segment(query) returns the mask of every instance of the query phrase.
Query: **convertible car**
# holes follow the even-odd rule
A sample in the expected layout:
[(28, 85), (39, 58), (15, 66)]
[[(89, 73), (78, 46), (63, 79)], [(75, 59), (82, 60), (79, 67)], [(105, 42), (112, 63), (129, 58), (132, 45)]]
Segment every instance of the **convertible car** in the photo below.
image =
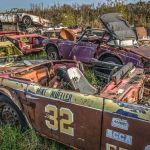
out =
[(44, 19), (38, 16), (33, 15), (26, 13), (24, 13), (24, 10), (16, 9), (18, 8), (15, 8), (11, 9), (11, 10), (4, 13), (0, 13), (0, 19), (1, 23), (15, 23), (19, 22), (23, 23), (26, 27), (29, 27), (34, 24), (35, 25), (47, 27), (49, 27), (49, 22), (50, 24), (49, 20)]
[[(127, 64), (128, 62), (132, 62), (135, 66), (143, 68), (147, 71), (150, 66), (150, 47), (142, 45), (139, 45), (137, 41), (137, 36), (128, 23), (128, 22), (123, 19), (120, 14), (116, 13), (109, 13), (111, 14), (106, 14), (100, 17), (101, 22), (102, 22), (106, 29), (102, 37), (97, 36), (92, 36), (92, 30), (90, 29), (86, 29), (82, 36), (76, 41), (62, 40), (60, 39), (56, 40), (52, 40), (46, 45), (45, 50), (47, 53), (49, 59), (53, 59), (54, 60), (63, 58), (64, 59), (74, 59), (79, 60), (84, 63), (88, 63), (89, 64), (93, 58), (100, 60), (100, 61), (111, 62), (118, 64)], [(86, 41), (82, 40), (85, 36), (89, 37)]]
[[(9, 124), (24, 128), (31, 127), (34, 129), (41, 135), (48, 138), (53, 139), (64, 144), (78, 149), (95, 150), (127, 149), (129, 150), (138, 149), (142, 150), (149, 149), (150, 145), (150, 132), (144, 132), (150, 130), (150, 108), (146, 105), (139, 104), (141, 100), (125, 102), (120, 96), (128, 93), (132, 95), (132, 100), (135, 100), (137, 95), (142, 97), (141, 89), (143, 89), (143, 76), (141, 71), (134, 68), (129, 64), (124, 68), (119, 69), (117, 75), (113, 74), (112, 78), (118, 88), (116, 95), (120, 100), (115, 98), (115, 99), (104, 98), (103, 96), (99, 96), (100, 92), (88, 82), (86, 78), (80, 70), (83, 70), (82, 65), (76, 61), (48, 61), (40, 63), (35, 63), (34, 66), (32, 61), (27, 61), (23, 64), (18, 66), (15, 65), (10, 67), (5, 66), (0, 68), (0, 124), (3, 125)], [(124, 74), (122, 79), (120, 72)], [(142, 136), (144, 140), (140, 140)], [(122, 86), (117, 86), (122, 83)], [(124, 87), (122, 81), (125, 83)]]

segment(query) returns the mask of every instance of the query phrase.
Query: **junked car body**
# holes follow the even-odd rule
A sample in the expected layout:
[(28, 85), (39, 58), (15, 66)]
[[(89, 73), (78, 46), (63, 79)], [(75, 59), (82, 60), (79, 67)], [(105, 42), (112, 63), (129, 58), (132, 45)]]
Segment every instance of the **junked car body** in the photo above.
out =
[(33, 24), (46, 27), (49, 27), (49, 22), (50, 24), (49, 20), (44, 19), (38, 16), (33, 15), (26, 13), (22, 10), (15, 8), (13, 9), (12, 9), (9, 11), (2, 13), (0, 13), (0, 21), (3, 23), (17, 23), (17, 22), (19, 23), (20, 22), (24, 24), (25, 26), (29, 27)]
[(23, 55), (21, 51), (12, 43), (8, 41), (6, 42), (0, 42), (0, 58), (6, 58), (15, 56), (19, 56)]
[[(38, 64), (27, 65), (17, 68), (12, 66), (0, 69), (0, 82), (0, 123), (3, 124), (8, 124), (17, 125), (22, 127), (31, 126), (40, 134), (46, 137), (76, 148), (89, 150), (108, 149), (110, 150), (113, 147), (118, 147), (131, 150), (136, 149), (144, 149), (150, 145), (149, 136), (150, 136), (149, 132), (143, 132), (150, 130), (150, 108), (148, 107), (136, 104), (122, 102), (118, 100), (114, 100), (103, 98), (98, 95), (97, 91), (86, 79), (83, 74), (78, 68), (81, 67), (79, 63), (72, 61), (67, 61), (49, 61)], [(139, 134), (145, 138), (142, 141)], [(133, 70), (131, 68), (130, 73), (132, 74)]]
[[(128, 62), (132, 62), (135, 66), (147, 69), (150, 67), (150, 50), (149, 52), (150, 47), (144, 46), (139, 46), (137, 43), (137, 38), (135, 33), (127, 22), (123, 20), (119, 13), (112, 13), (110, 14), (106, 14), (102, 16), (100, 18), (107, 30), (103, 35), (102, 38), (97, 38), (91, 41), (87, 42), (83, 42), (82, 39), (86, 34), (89, 35), (89, 29), (85, 31), (81, 37), (78, 41), (61, 40), (59, 39), (54, 41), (52, 40), (48, 43), (45, 49), (48, 55), (49, 60), (50, 59), (61, 59), (59, 58), (68, 59), (72, 59), (77, 58), (75, 59), (79, 60), (84, 63), (91, 63), (92, 58), (95, 58), (101, 61), (112, 62), (118, 64), (127, 64)], [(91, 32), (90, 30), (90, 34), (91, 36)]]
[(1, 31), (0, 34), (0, 41), (3, 42), (7, 40), (6, 36), (17, 35), (22, 35), (27, 33), (15, 31)]
[(26, 34), (24, 35), (15, 35), (7, 36), (7, 40), (11, 41), (14, 44), (22, 51), (22, 53), (26, 54), (34, 52), (42, 51), (43, 50), (45, 45), (44, 44), (44, 40), (45, 40), (48, 38), (37, 34)]

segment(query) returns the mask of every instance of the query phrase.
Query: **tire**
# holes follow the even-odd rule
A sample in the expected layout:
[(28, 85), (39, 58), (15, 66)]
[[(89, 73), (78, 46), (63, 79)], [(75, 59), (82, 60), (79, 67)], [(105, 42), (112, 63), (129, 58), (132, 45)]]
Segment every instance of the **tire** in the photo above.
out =
[(32, 24), (32, 19), (28, 16), (24, 16), (22, 20), (23, 24), (27, 27), (30, 27)]
[(49, 46), (46, 50), (48, 60), (59, 60), (60, 59), (57, 48), (54, 46)]
[(113, 63), (116, 64), (122, 65), (121, 61), (117, 58), (115, 57), (107, 57), (105, 58), (101, 61)]
[(1, 95), (0, 96), (0, 125), (4, 126), (7, 125), (17, 127), (23, 129), (21, 130), (28, 128), (28, 126), (25, 118), (22, 113), (19, 109), (12, 101), (12, 100), (5, 96)]

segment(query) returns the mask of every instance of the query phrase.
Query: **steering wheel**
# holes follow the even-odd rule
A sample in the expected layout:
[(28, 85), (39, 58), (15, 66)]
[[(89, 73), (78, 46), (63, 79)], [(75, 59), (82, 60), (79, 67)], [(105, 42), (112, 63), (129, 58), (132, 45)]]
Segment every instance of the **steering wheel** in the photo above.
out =
[(86, 28), (81, 36), (77, 41), (78, 42), (82, 40), (85, 35), (88, 37), (88, 36), (92, 35), (92, 31), (91, 27), (86, 27)]

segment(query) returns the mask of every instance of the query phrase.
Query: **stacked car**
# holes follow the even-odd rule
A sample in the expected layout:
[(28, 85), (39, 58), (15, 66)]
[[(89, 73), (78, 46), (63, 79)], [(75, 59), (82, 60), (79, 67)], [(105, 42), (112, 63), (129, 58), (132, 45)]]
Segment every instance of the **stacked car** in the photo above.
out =
[[(10, 42), (0, 42), (0, 57), (1, 62), (0, 69), (0, 126), (10, 125), (15, 126), (25, 129), (31, 126), (38, 133), (43, 136), (52, 139), (76, 149), (95, 150), (101, 149), (104, 150), (132, 150), (136, 149), (143, 150), (148, 150), (150, 147), (150, 115), (150, 82), (149, 78), (150, 74), (150, 47), (139, 44), (135, 33), (127, 22), (118, 13), (104, 14), (100, 18), (106, 29), (100, 32), (88, 28), (78, 36), (68, 29), (63, 29), (62, 35), (66, 37), (62, 39), (58, 38), (47, 39), (47, 37), (36, 34), (5, 35)], [(49, 60), (25, 60), (21, 55), (40, 51), (44, 49)], [(24, 12), (21, 14), (17, 12), (17, 15), (23, 19)], [(26, 18), (26, 24), (30, 24), (29, 19)]]

